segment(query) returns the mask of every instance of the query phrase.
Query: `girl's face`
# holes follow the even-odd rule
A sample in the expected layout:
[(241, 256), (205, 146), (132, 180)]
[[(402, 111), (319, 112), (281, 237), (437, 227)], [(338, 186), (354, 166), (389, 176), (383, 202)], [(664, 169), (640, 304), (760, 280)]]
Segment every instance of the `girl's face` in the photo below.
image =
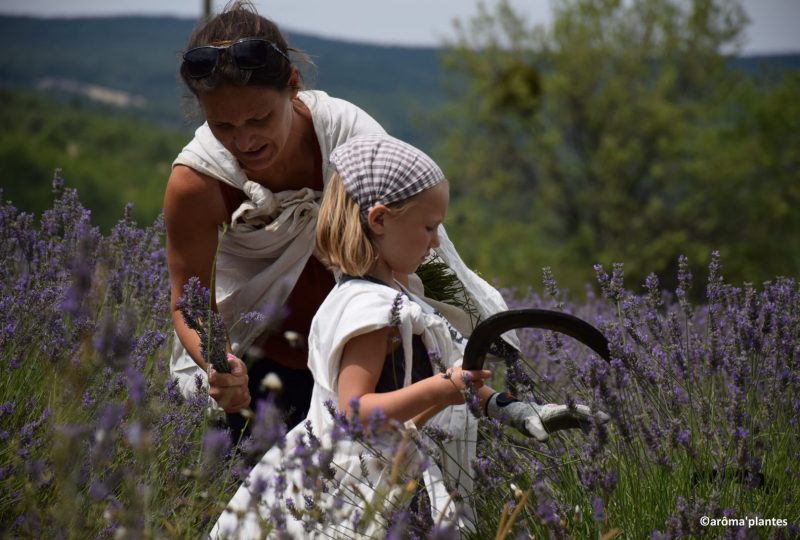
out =
[(288, 89), (281, 91), (269, 87), (259, 86), (222, 86), (210, 92), (201, 94), (198, 98), (212, 133), (229, 152), (236, 158), (244, 170), (251, 172), (261, 171), (273, 165), (285, 146), (292, 126), (293, 114), (292, 98), (296, 92)]
[(399, 275), (406, 275), (414, 272), (428, 255), (430, 250), (439, 246), (438, 228), (445, 218), (449, 203), (449, 190), (448, 183), (444, 181), (416, 196), (405, 209), (399, 212), (394, 212), (380, 205), (372, 209), (369, 216), (369, 223), (380, 258), (376, 264), (379, 274), (381, 269), (392, 271)]

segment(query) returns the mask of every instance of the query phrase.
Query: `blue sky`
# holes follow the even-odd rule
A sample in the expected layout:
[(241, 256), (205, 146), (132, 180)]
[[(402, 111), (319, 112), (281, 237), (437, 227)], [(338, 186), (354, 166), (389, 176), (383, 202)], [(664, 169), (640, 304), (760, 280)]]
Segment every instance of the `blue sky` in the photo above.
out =
[[(453, 23), (455, 19), (465, 20), (476, 13), (477, 0), (253, 0), (259, 12), (273, 19), (283, 28), (322, 36), (375, 43), (436, 46), (453, 33)], [(0, 0), (0, 13), (45, 16), (91, 16), (133, 14), (172, 15), (189, 18), (199, 17), (203, 0)], [(744, 0), (743, 4), (752, 22), (748, 29), (743, 50), (747, 53), (800, 52), (800, 0)], [(533, 22), (545, 23), (550, 20), (550, 2), (546, 0), (510, 0), (511, 5)], [(217, 0), (213, 3), (216, 9), (222, 8), (225, 2)], [(491, 5), (493, 1), (487, 0), (485, 5)]]

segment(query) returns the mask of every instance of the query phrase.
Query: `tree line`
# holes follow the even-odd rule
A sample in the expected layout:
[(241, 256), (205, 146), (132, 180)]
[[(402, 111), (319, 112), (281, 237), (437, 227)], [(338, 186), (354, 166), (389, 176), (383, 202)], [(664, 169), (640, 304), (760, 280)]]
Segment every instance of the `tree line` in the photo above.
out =
[(457, 36), (445, 57), (454, 95), (445, 114), (448, 122), (439, 154), (453, 182), (452, 233), (472, 264), (507, 283), (526, 284), (539, 279), (542, 267), (550, 266), (563, 284), (578, 291), (591, 276), (594, 263), (624, 262), (627, 278), (639, 285), (651, 271), (669, 281), (681, 253), (700, 268), (706, 265), (713, 249), (720, 249), (729, 279), (759, 283), (776, 275), (800, 275), (800, 254), (794, 245), (800, 226), (800, 73), (753, 73), (732, 67), (748, 21), (740, 4), (733, 0), (603, 0), (566, 0), (556, 3), (552, 26), (531, 27), (505, 0), (457, 27)]
[[(407, 105), (406, 110), (422, 118), (418, 138), (395, 133), (428, 150), (449, 176), (453, 200), (446, 226), (469, 264), (503, 285), (525, 286), (537, 283), (548, 266), (562, 285), (580, 293), (596, 263), (624, 262), (627, 281), (634, 289), (651, 271), (659, 275), (671, 288), (679, 254), (687, 256), (695, 269), (705, 267), (713, 250), (720, 250), (728, 279), (758, 283), (778, 275), (800, 275), (800, 255), (794, 247), (800, 221), (800, 70), (791, 67), (773, 72), (740, 67), (738, 57), (748, 19), (736, 0), (563, 0), (555, 3), (553, 22), (545, 27), (529, 25), (505, 0), (456, 25), (456, 38), (443, 48), (442, 64), (448, 100), (432, 95), (426, 111)], [(29, 95), (1, 91), (0, 119), (5, 127), (0, 136), (0, 184), (5, 198), (25, 210), (40, 212), (51, 205), (50, 180), (54, 167), (62, 168), (68, 184), (78, 188), (96, 223), (107, 229), (119, 218), (127, 201), (135, 201), (134, 216), (147, 224), (158, 214), (171, 161), (190, 136), (188, 132), (168, 131), (128, 115), (69, 101), (49, 103)], [(322, 90), (330, 68), (319, 54)], [(378, 112), (354, 99), (376, 117)]]

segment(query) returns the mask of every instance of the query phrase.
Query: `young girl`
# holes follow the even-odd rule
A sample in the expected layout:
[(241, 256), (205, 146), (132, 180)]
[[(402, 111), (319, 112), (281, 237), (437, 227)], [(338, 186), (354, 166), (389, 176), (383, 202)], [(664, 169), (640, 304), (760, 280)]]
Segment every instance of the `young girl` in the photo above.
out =
[[(295, 537), (383, 536), (386, 515), (411, 499), (417, 510), (427, 511), (434, 521), (449, 520), (469, 529), (473, 518), (469, 505), (455, 504), (453, 500), (468, 501), (473, 486), (469, 471), (475, 448), (477, 422), (464, 405), (465, 390), (471, 385), (487, 414), (508, 421), (527, 435), (545, 441), (550, 430), (577, 426), (592, 419), (585, 405), (569, 411), (566, 406), (526, 404), (495, 392), (484, 383), (491, 374), (488, 370), (464, 371), (460, 367), (465, 339), (436, 309), (409, 289), (409, 277), (434, 249), (456, 261), (442, 226), (449, 206), (448, 184), (440, 168), (423, 152), (386, 134), (355, 137), (333, 151), (331, 159), (337, 170), (327, 186), (317, 223), (318, 256), (339, 274), (338, 282), (313, 318), (309, 340), (309, 364), (315, 383), (307, 423), (290, 431), (285, 449), (272, 448), (251, 473), (248, 484), (240, 488), (212, 532), (212, 537), (255, 538), (264, 535), (263, 525), (283, 512), (309, 515), (306, 531), (299, 520), (288, 518), (284, 527)], [(308, 479), (309, 461), (297, 462), (295, 445), (306, 448), (317, 439), (324, 451), (332, 452), (332, 477), (325, 481)], [(473, 286), (469, 292), (485, 315), (505, 308), (497, 292), (478, 278), (453, 265)], [(420, 429), (423, 425), (451, 436), (436, 453), (423, 450), (436, 446)], [(352, 438), (359, 426), (375, 426), (375, 417), (387, 420), (379, 430), (362, 427), (368, 436)], [(347, 423), (331, 415), (332, 406), (346, 415)], [(322, 515), (331, 522), (317, 531)], [(341, 436), (350, 425), (351, 437)], [(514, 335), (509, 336), (510, 345), (516, 345)]]

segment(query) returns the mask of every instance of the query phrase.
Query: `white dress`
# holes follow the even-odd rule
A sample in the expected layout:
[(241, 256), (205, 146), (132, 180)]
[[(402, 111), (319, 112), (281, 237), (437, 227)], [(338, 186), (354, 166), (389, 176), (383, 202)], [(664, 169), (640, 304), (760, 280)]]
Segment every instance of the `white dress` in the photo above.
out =
[[(284, 448), (274, 447), (266, 453), (228, 504), (211, 533), (212, 538), (256, 539), (265, 537), (263, 526), (270, 521), (272, 511), (286, 515), (286, 531), (294, 538), (381, 537), (387, 532), (384, 518), (405, 488), (408, 478), (422, 478), (427, 491), (434, 520), (459, 521), (458, 527), (472, 529), (469, 504), (458, 513), (449, 495), (454, 488), (468, 502), (472, 489), (472, 480), (468, 473), (475, 450), (477, 422), (464, 405), (448, 407), (425, 424), (438, 427), (454, 436), (439, 453), (422, 452), (413, 441), (418, 439), (431, 449), (437, 446), (410, 421), (393, 434), (382, 434), (368, 447), (347, 437), (336, 436), (334, 421), (325, 402), (338, 403), (337, 382), (343, 346), (353, 337), (392, 325), (399, 328), (404, 353), (405, 379), (401, 386), (411, 385), (412, 335), (420, 335), (427, 350), (439, 356), (446, 367), (462, 361), (464, 342), (451, 325), (420, 298), (412, 294), (403, 296), (399, 309), (391, 313), (399, 292), (385, 285), (357, 279), (338, 284), (322, 304), (313, 320), (309, 340), (309, 363), (315, 382), (307, 420), (324, 449), (332, 451), (333, 479), (324, 482), (313, 467), (313, 478), (305, 477), (295, 448), (297, 440), (307, 443), (307, 427), (302, 423), (289, 432)], [(307, 496), (314, 500), (314, 507), (330, 520), (323, 529), (305, 530), (300, 522), (291, 516), (285, 500), (291, 499), (296, 509), (304, 508)], [(403, 431), (409, 438), (402, 465), (403, 481), (394, 480), (396, 444)], [(376, 511), (376, 518), (358, 528), (353, 525), (369, 509)]]

